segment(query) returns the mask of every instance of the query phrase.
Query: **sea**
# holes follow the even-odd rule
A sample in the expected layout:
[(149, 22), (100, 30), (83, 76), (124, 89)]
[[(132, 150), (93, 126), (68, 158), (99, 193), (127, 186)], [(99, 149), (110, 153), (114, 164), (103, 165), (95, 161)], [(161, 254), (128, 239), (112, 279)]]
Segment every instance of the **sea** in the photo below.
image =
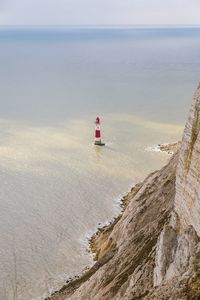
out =
[[(61, 287), (68, 279), (80, 274), (89, 266), (93, 265), (93, 256), (88, 250), (88, 238), (100, 227), (107, 223), (120, 213), (120, 200), (130, 189), (133, 185), (142, 180), (151, 172), (162, 167), (169, 159), (169, 154), (148, 150), (159, 144), (176, 142), (181, 139), (184, 126), (193, 95), (200, 79), (200, 27), (124, 27), (116, 26), (76, 27), (0, 27), (0, 227), (0, 300), (40, 300)], [(97, 116), (101, 118), (102, 140), (106, 143), (105, 147), (94, 146), (94, 122)]]

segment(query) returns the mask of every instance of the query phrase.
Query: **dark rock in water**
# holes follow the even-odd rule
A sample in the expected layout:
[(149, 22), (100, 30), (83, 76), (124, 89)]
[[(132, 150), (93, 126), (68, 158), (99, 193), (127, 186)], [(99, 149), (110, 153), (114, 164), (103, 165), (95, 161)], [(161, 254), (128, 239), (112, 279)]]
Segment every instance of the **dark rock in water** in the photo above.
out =
[(95, 142), (95, 146), (105, 146), (105, 143), (100, 143), (96, 144)]

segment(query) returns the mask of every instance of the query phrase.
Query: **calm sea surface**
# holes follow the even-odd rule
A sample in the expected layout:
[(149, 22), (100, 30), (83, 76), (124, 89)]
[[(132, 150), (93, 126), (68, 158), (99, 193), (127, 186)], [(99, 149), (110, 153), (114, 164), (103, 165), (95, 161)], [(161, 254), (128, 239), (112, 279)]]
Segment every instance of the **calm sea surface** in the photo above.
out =
[[(167, 154), (144, 151), (147, 147), (166, 142), (172, 142), (180, 140), (184, 124), (194, 91), (200, 78), (200, 29), (190, 28), (161, 29), (121, 28), (96, 28), (92, 29), (68, 28), (44, 29), (0, 28), (0, 215), (0, 299), (5, 300), (21, 299), (25, 300), (40, 299), (49, 291), (62, 285), (67, 278), (81, 272), (84, 268), (92, 263), (91, 255), (87, 253), (87, 238), (100, 223), (104, 223), (113, 218), (119, 211), (118, 199), (122, 193), (127, 191), (134, 183), (143, 179), (149, 172), (161, 167), (168, 159)], [(107, 145), (103, 148), (93, 147), (94, 121), (98, 114), (102, 119), (103, 138)]]

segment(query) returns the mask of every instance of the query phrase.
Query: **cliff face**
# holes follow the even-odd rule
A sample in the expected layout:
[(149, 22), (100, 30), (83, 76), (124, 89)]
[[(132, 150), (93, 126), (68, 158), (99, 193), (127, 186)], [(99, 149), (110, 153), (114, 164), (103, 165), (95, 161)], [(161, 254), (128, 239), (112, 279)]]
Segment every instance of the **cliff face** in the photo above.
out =
[(188, 225), (192, 225), (200, 236), (200, 84), (195, 94), (189, 116), (188, 120), (185, 127), (182, 143), (179, 162), (177, 170), (176, 181), (176, 187), (175, 208), (180, 218), (181, 225), (182, 229), (186, 228)]
[(151, 299), (164, 299), (184, 300), (200, 299), (200, 242), (199, 238), (200, 232), (200, 132), (200, 85), (194, 97), (194, 99), (188, 120), (185, 129), (180, 152), (175, 153), (166, 166), (160, 170), (149, 175), (143, 183), (136, 186), (128, 195), (126, 199), (129, 203), (122, 216), (111, 226), (99, 234), (95, 241), (98, 261), (91, 269), (80, 278), (68, 284), (60, 294), (56, 295), (52, 299), (92, 300)]

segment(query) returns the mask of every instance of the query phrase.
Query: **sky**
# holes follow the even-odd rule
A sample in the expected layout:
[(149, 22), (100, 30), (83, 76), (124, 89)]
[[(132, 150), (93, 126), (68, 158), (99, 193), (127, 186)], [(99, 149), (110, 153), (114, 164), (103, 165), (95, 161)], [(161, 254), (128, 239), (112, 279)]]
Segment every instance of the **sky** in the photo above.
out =
[(42, 25), (46, 26), (51, 25), (121, 25), (131, 25), (142, 24), (146, 25), (169, 24), (200, 25), (200, 0), (115, 0), (0, 0), (0, 25), (34, 25), (38, 26)]

